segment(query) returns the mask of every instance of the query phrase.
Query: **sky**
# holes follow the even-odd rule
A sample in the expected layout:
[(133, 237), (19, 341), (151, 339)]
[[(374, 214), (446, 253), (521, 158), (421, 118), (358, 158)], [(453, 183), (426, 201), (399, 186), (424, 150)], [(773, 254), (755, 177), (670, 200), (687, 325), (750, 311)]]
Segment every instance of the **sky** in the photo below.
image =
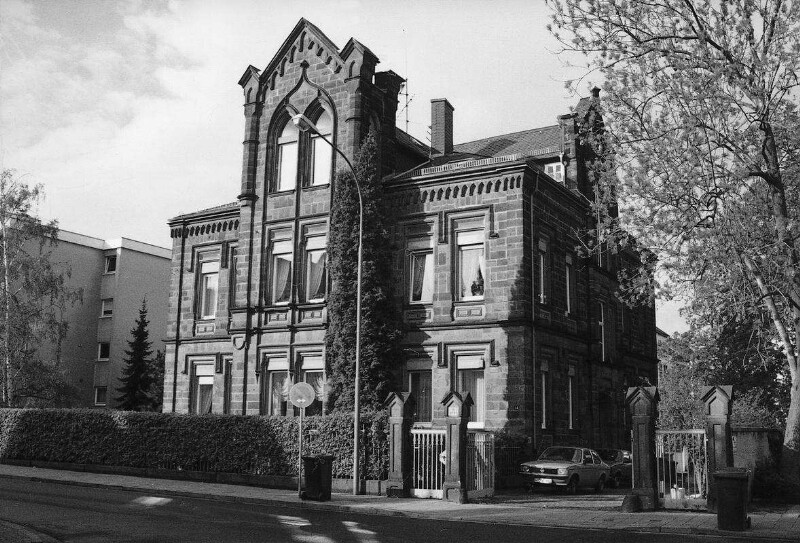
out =
[[(379, 57), (378, 70), (392, 70), (407, 79), (408, 108), (402, 98), (397, 125), (407, 130), (421, 141), (427, 141), (431, 98), (447, 98), (454, 107), (454, 139), (457, 143), (556, 123), (556, 116), (570, 111), (580, 98), (565, 88), (565, 81), (583, 74), (558, 55), (559, 44), (547, 32), (548, 10), (543, 0), (460, 1), (310, 0), (183, 0), (0, 0), (0, 167), (14, 169), (27, 184), (43, 184), (45, 196), (38, 209), (43, 219), (57, 219), (62, 229), (105, 239), (124, 237), (170, 248), (167, 220), (177, 215), (233, 201), (239, 193), (244, 126), (242, 89), (236, 84), (249, 64), (263, 70), (301, 16), (315, 24), (340, 48), (353, 36)], [(677, 314), (678, 304), (659, 304), (658, 325), (669, 333), (686, 328)], [(593, 83), (589, 77), (578, 86), (586, 96)]]

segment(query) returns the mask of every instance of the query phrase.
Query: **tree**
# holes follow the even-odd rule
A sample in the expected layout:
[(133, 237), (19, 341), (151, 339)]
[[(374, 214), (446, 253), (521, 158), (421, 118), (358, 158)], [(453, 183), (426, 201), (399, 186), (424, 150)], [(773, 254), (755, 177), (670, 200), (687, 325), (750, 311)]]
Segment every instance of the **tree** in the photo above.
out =
[[(734, 318), (746, 320), (766, 315), (771, 339), (783, 350), (784, 366), (791, 382), (781, 467), (785, 476), (800, 478), (800, 379), (797, 342), (800, 335), (800, 170), (800, 118), (798, 114), (798, 73), (800, 69), (800, 2), (793, 0), (738, 0), (730, 3), (711, 0), (654, 0), (649, 2), (588, 0), (548, 0), (554, 9), (552, 31), (567, 50), (587, 55), (587, 68), (594, 70), (605, 80), (602, 113), (607, 126), (603, 148), (615, 150), (611, 160), (604, 160), (600, 186), (611, 187), (618, 182), (617, 193), (626, 206), (627, 229), (658, 256), (663, 295), (684, 294), (691, 298), (691, 315), (698, 323), (719, 324)], [(626, 241), (614, 217), (606, 216), (598, 223), (597, 240)], [(629, 283), (633, 290), (645, 288), (648, 273), (642, 273)]]
[(668, 338), (659, 345), (659, 358), (662, 366), (658, 382), (661, 399), (659, 406), (659, 427), (669, 429), (702, 428), (705, 424), (701, 399), (703, 385), (734, 384), (734, 397), (731, 423), (740, 426), (756, 426), (774, 428), (782, 425), (785, 418), (789, 384), (782, 371), (784, 363), (781, 354), (769, 346), (759, 345), (754, 333), (758, 330), (750, 323), (730, 323), (722, 328), (695, 328)]
[(159, 356), (152, 358), (153, 352), (151, 348), (152, 344), (149, 337), (146, 302), (143, 300), (135, 328), (131, 330), (132, 339), (128, 341), (129, 348), (125, 352), (126, 356), (123, 375), (120, 379), (122, 386), (116, 390), (122, 394), (117, 399), (120, 409), (135, 411), (156, 411), (161, 403), (159, 388), (163, 393), (163, 383), (159, 385), (158, 380), (160, 374), (163, 381), (163, 358), (161, 359), (162, 371), (158, 371)]
[[(76, 393), (65, 381), (60, 365), (60, 346), (68, 328), (63, 316), (67, 306), (81, 299), (81, 291), (70, 289), (64, 284), (70, 270), (60, 269), (50, 261), (52, 249), (57, 243), (58, 228), (56, 221), (45, 223), (35, 216), (36, 207), (43, 194), (41, 185), (31, 187), (20, 181), (13, 170), (3, 170), (0, 174), (0, 282), (0, 342), (2, 346), (2, 367), (0, 371), (2, 390), (0, 405), (9, 407), (26, 406), (48, 406), (68, 403)], [(43, 353), (42, 345), (50, 345), (54, 347), (52, 356)]]
[[(360, 402), (363, 407), (379, 408), (393, 387), (394, 380), (391, 369), (397, 358), (397, 343), (400, 336), (392, 293), (391, 249), (388, 232), (383, 219), (383, 189), (378, 173), (376, 137), (372, 132), (364, 140), (354, 163), (354, 169), (362, 190), (363, 206), (363, 246)], [(358, 229), (358, 199), (354, 180), (350, 172), (339, 171), (335, 179), (328, 248), (330, 261), (331, 287), (328, 304), (329, 326), (326, 333), (328, 406), (328, 410), (347, 411), (354, 409), (354, 378)]]

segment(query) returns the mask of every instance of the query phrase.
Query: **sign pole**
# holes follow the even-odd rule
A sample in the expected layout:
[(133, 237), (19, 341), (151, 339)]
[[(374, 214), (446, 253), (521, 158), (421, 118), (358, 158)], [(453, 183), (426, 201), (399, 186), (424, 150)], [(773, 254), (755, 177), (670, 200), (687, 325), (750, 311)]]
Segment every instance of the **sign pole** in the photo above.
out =
[(303, 421), (303, 416), (305, 409), (304, 407), (300, 407), (299, 430), (299, 434), (298, 439), (299, 443), (298, 452), (298, 497), (302, 499), (302, 457), (303, 439), (302, 435)]
[(302, 489), (302, 459), (303, 437), (302, 433), (303, 425), (303, 419), (305, 408), (313, 402), (316, 397), (316, 392), (312, 386), (304, 382), (293, 384), (289, 391), (289, 399), (293, 406), (297, 407), (300, 411), (298, 431), (298, 497), (303, 500)]

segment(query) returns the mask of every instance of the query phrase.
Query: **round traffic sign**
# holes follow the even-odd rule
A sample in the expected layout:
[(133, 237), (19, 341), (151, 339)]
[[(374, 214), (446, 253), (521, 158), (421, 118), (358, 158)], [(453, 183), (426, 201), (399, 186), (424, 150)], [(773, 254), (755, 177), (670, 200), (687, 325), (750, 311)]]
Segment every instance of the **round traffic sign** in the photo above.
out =
[(302, 408), (308, 407), (316, 398), (316, 393), (313, 387), (309, 383), (301, 382), (293, 385), (289, 391), (289, 400), (295, 407)]

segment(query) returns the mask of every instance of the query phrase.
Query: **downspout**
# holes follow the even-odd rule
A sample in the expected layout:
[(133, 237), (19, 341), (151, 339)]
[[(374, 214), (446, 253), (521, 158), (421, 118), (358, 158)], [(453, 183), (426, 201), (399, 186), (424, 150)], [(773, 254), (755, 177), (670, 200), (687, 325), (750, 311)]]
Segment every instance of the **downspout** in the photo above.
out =
[(250, 213), (250, 225), (248, 247), (248, 262), (247, 285), (246, 312), (246, 317), (243, 360), (243, 379), (242, 402), (242, 415), (247, 415), (248, 366), (252, 324), (252, 316), (253, 310), (251, 302), (252, 284), (253, 254), (253, 238), (254, 226), (255, 204), (255, 197), (249, 201)]
[(595, 406), (592, 398), (593, 386), (593, 375), (592, 346), (594, 333), (594, 329), (592, 317), (591, 274), (591, 258), (590, 256), (586, 270), (586, 292), (587, 314), (587, 325), (588, 329), (587, 338), (587, 359), (588, 381), (588, 396), (589, 419), (591, 422), (591, 433), (589, 443), (590, 446), (594, 447), (594, 439), (596, 427), (595, 424)]
[[(536, 329), (535, 325), (536, 319), (536, 305), (535, 270), (536, 254), (533, 254), (531, 260), (531, 290), (532, 312), (532, 320), (531, 324), (532, 332), (532, 343), (533, 399), (533, 438), (532, 449), (538, 454), (537, 446), (538, 440), (538, 431), (539, 427), (537, 423), (536, 413), (538, 408), (537, 397), (538, 386), (536, 366), (537, 359), (536, 354)], [(534, 189), (532, 193), (531, 208), (531, 224), (533, 227), (534, 221), (533, 213), (534, 209), (533, 199), (539, 188), (539, 171), (537, 167)], [(536, 244), (536, 237), (532, 231), (532, 242)]]
[(175, 346), (174, 350), (173, 373), (172, 402), (172, 413), (176, 412), (177, 379), (178, 371), (181, 322), (181, 313), (183, 293), (183, 286), (184, 264), (186, 236), (186, 222), (184, 221), (180, 226), (181, 245), (178, 284), (178, 295), (177, 306), (176, 323)]

